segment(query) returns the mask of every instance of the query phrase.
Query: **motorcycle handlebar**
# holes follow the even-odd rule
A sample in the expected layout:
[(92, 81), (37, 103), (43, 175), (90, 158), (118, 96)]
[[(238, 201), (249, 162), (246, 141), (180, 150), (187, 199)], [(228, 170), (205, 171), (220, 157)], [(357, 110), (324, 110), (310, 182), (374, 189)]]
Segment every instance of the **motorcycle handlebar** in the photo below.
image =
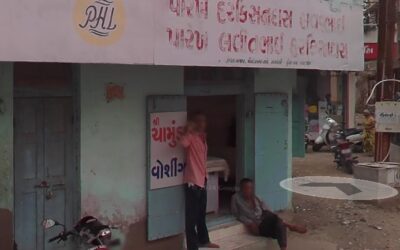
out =
[(67, 240), (67, 237), (72, 233), (70, 232), (63, 232), (58, 235), (48, 240), (49, 243), (57, 240), (63, 240), (63, 241)]
[(48, 240), (49, 243), (57, 240), (61, 238), (63, 236), (60, 235), (58, 235)]

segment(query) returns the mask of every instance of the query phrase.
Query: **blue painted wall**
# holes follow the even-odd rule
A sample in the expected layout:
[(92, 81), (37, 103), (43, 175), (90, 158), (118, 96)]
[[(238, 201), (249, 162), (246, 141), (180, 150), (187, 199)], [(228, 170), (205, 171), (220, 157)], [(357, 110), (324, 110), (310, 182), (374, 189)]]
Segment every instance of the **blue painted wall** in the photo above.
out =
[[(273, 171), (277, 171), (280, 173), (269, 177), (272, 179), (267, 179), (264, 181), (274, 183), (275, 187), (281, 181), (281, 176), (292, 177), (292, 103), (292, 96), (293, 88), (296, 86), (297, 74), (296, 70), (287, 70), (265, 69), (259, 69), (255, 71), (254, 88), (255, 93), (285, 93), (288, 97), (288, 112), (287, 121), (288, 127), (286, 135), (287, 145), (287, 158), (285, 167), (279, 166), (273, 162), (269, 162), (269, 166), (278, 168)], [(290, 193), (286, 195), (279, 196), (272, 198), (277, 200), (272, 205), (272, 209), (283, 209), (291, 207), (291, 201), (292, 197)], [(260, 190), (264, 188), (263, 183), (256, 183), (258, 189)], [(277, 175), (280, 179), (274, 179)], [(266, 188), (269, 185), (264, 184)], [(255, 135), (255, 137), (263, 135)], [(264, 152), (256, 152), (261, 154)]]
[[(146, 175), (147, 171), (146, 162), (146, 95), (183, 95), (183, 68), (175, 67), (106, 65), (82, 65), (80, 69), (81, 115), (81, 199), (82, 213), (95, 215), (104, 221), (121, 227), (124, 234), (128, 234), (128, 240), (126, 244), (132, 244), (132, 247), (126, 245), (126, 249), (158, 249), (153, 245), (147, 245), (145, 240), (146, 232)], [(110, 102), (105, 101), (105, 88), (108, 83), (118, 84), (124, 87), (124, 99)], [(164, 242), (165, 246), (173, 243)]]

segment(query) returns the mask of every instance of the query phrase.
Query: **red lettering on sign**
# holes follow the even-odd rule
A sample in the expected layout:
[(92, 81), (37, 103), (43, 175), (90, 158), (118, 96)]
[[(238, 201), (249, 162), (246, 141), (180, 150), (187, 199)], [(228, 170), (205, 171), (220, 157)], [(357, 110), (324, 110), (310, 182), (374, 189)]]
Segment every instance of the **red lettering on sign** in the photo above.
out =
[(328, 41), (318, 40), (314, 38), (312, 34), (308, 34), (305, 39), (293, 38), (291, 41), (291, 46), (290, 50), (293, 58), (296, 58), (300, 56), (310, 56), (319, 55), (320, 57), (329, 58), (348, 59), (348, 47), (347, 43), (343, 42)]
[(169, 126), (165, 126), (159, 127), (160, 123), (160, 121), (159, 117), (156, 117), (153, 121), (153, 126), (151, 130), (151, 136), (153, 141), (160, 142), (168, 142), (169, 147), (176, 147), (177, 145), (177, 136), (183, 132), (183, 127), (181, 126), (176, 126), (176, 121), (174, 120), (171, 121), (171, 125)]
[(248, 35), (247, 30), (242, 30), (238, 33), (230, 33), (224, 32), (220, 34), (219, 41), (219, 47), (222, 52), (244, 52), (259, 53), (271, 55), (280, 55), (283, 51), (284, 34), (282, 33), (276, 36), (266, 35)]
[(275, 27), (288, 28), (293, 28), (293, 10), (271, 8), (265, 7), (258, 5), (245, 5), (243, 0), (220, 0), (217, 4), (217, 19), (220, 24), (224, 24), (228, 22), (233, 23), (246, 23), (269, 26)]
[(208, 0), (170, 0), (169, 8), (171, 12), (172, 12), (177, 15), (176, 16), (193, 18), (194, 17), (207, 19), (208, 17)]
[(207, 32), (203, 32), (203, 33), (197, 30), (187, 29), (179, 29), (167, 28), (168, 40), (170, 44), (177, 48), (183, 48), (200, 50), (204, 50), (207, 48), (208, 44), (208, 36)]

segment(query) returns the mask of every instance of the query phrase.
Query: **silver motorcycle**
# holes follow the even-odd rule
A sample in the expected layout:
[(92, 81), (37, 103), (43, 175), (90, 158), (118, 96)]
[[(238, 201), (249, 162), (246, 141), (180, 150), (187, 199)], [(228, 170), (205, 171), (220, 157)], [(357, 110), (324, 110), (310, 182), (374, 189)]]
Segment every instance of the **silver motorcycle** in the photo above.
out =
[(363, 133), (362, 129), (351, 128), (347, 129), (342, 129), (336, 121), (332, 118), (328, 116), (325, 120), (324, 124), (320, 130), (318, 137), (315, 140), (313, 146), (313, 151), (318, 152), (325, 144), (331, 148), (336, 145), (336, 133), (340, 132), (340, 133), (344, 135), (346, 140), (352, 145), (352, 150), (355, 152), (363, 152)]
[(325, 122), (319, 132), (318, 136), (315, 140), (312, 148), (314, 152), (318, 152), (325, 145), (332, 147), (335, 139), (336, 130), (337, 130), (339, 126), (337, 122), (333, 119), (328, 116), (325, 120)]

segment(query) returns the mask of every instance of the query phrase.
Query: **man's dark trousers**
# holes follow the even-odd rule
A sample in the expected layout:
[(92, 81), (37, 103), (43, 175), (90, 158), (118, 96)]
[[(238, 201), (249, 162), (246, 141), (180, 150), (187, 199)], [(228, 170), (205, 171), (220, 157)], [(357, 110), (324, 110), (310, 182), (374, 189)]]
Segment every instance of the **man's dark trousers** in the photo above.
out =
[(190, 186), (186, 185), (185, 190), (185, 201), (186, 205), (185, 214), (186, 218), (185, 219), (186, 237), (187, 245), (187, 250), (198, 250), (199, 246), (200, 246), (210, 243), (206, 222), (207, 193), (206, 189), (195, 185)]

